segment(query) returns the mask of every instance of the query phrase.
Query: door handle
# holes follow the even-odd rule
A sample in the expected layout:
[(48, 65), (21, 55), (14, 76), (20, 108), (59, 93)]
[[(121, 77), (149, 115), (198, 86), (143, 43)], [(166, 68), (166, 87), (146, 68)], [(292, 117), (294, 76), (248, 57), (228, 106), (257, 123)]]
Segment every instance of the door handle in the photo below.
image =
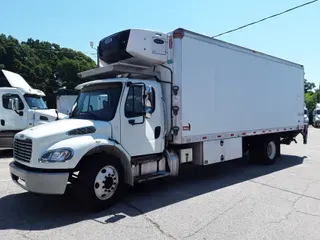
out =
[(4, 126), (5, 126), (5, 120), (3, 119), (1, 119), (1, 125)]
[(156, 128), (155, 126), (154, 137), (156, 139), (158, 139), (160, 135), (161, 131), (161, 126), (157, 126)]

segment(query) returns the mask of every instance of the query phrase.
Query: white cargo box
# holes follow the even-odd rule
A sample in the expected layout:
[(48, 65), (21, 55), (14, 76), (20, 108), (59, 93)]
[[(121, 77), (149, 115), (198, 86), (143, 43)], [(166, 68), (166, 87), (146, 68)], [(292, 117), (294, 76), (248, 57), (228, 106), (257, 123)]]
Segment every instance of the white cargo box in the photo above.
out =
[(228, 138), (273, 132), (288, 131), (303, 127), (304, 91), (304, 67), (300, 65), (251, 50), (187, 31), (180, 32), (183, 38), (173, 38), (173, 61), (174, 85), (179, 87), (178, 94), (173, 97), (173, 106), (179, 107), (178, 113), (173, 119), (174, 125), (180, 128), (174, 142), (181, 143)]

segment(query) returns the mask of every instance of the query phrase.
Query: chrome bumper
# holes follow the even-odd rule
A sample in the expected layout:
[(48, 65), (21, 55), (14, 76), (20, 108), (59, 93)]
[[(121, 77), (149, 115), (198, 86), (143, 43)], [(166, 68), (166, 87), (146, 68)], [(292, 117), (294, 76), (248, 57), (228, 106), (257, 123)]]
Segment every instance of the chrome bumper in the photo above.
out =
[(41, 172), (21, 167), (13, 161), (9, 164), (11, 176), (12, 180), (18, 185), (22, 188), (30, 192), (38, 193), (43, 194), (64, 194), (68, 182), (69, 174), (68, 172), (53, 173), (45, 172)]

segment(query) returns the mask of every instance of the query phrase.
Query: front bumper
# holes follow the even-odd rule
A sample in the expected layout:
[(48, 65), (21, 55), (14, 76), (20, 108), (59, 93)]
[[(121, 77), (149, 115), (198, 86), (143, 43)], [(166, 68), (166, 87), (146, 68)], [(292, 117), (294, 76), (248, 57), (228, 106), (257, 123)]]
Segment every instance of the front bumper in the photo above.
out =
[(68, 182), (69, 174), (68, 172), (42, 172), (25, 168), (20, 166), (14, 162), (9, 163), (11, 176), (12, 180), (22, 188), (30, 192), (38, 193), (43, 194), (64, 194)]

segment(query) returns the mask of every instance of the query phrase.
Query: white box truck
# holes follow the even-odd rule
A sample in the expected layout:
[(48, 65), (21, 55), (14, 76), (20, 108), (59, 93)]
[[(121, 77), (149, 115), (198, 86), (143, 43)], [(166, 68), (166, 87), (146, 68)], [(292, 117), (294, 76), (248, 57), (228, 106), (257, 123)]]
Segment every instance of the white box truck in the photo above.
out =
[(60, 89), (56, 94), (56, 107), (58, 111), (59, 112), (64, 114), (69, 115), (76, 100), (78, 95), (78, 91), (73, 90), (69, 89)]
[(304, 123), (304, 69), (301, 65), (205, 36), (183, 29), (177, 29), (166, 34), (157, 32), (137, 29), (128, 29), (101, 39), (98, 49), (98, 68), (79, 73), (80, 77), (89, 80), (75, 88), (80, 91), (69, 120), (55, 122), (25, 130), (15, 136), (14, 159), (10, 164), (12, 180), (28, 191), (43, 194), (63, 194), (70, 185), (81, 202), (94, 209), (100, 209), (114, 203), (121, 198), (126, 186), (157, 178), (178, 175), (181, 164), (208, 165), (241, 158), (248, 150), (250, 159), (266, 164), (273, 164), (280, 155), (280, 144), (290, 144), (300, 133), (307, 144), (307, 129)]
[(313, 126), (316, 128), (318, 128), (320, 125), (320, 103), (317, 103), (314, 110), (313, 110), (312, 114), (313, 120), (312, 118), (313, 122)]
[(16, 133), (25, 129), (59, 119), (63, 119), (67, 117), (65, 114), (58, 113), (53, 109), (48, 109), (43, 98), (46, 95), (41, 90), (33, 89), (21, 75), (4, 69), (0, 69), (0, 149), (11, 149), (13, 146), (13, 138)]

